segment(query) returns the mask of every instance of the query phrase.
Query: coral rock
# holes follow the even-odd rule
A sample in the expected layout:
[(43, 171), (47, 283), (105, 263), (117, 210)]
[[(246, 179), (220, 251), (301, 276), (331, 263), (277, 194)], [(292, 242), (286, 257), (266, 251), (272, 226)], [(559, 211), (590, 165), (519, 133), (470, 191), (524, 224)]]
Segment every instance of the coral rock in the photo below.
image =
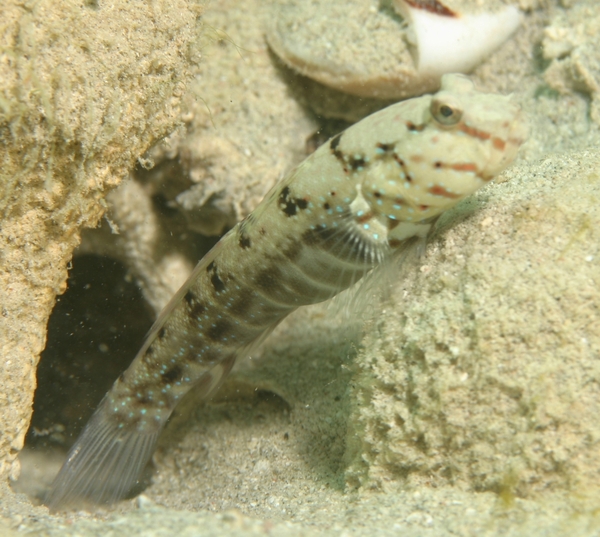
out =
[(3, 389), (0, 398), (0, 418), (3, 425), (0, 440), (0, 477), (16, 476), (18, 468), (14, 461), (28, 428), (35, 385), (35, 368), (46, 339), (46, 324), (57, 295), (66, 289), (67, 267), (83, 226), (96, 226), (105, 209), (104, 195), (124, 177), (142, 152), (173, 129), (179, 118), (179, 99), (189, 78), (191, 64), (200, 58), (193, 42), (200, 36), (200, 4), (186, 0), (146, 2), (138, 1), (104, 3), (95, 1), (54, 3), (48, 0), (33, 2), (3, 1), (0, 29), (0, 140), (3, 162), (0, 171), (0, 300), (0, 336), (3, 365)]

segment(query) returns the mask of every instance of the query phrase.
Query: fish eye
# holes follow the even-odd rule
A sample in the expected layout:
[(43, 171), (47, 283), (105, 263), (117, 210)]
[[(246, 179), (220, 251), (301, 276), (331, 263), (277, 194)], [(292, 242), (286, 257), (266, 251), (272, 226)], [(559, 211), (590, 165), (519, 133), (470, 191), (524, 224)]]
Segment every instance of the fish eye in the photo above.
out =
[(457, 124), (460, 120), (462, 116), (462, 109), (458, 104), (446, 99), (445, 100), (433, 99), (431, 103), (430, 111), (435, 120), (442, 125), (449, 126)]

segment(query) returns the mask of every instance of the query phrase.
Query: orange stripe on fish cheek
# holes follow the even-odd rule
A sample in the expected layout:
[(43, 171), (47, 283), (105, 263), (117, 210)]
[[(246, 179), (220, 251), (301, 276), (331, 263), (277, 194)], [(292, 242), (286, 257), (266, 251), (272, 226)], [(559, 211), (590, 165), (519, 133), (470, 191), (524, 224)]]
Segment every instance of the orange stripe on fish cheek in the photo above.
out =
[(456, 164), (452, 164), (448, 166), (450, 168), (456, 171), (460, 171), (471, 172), (477, 173), (478, 169), (475, 163), (457, 163)]
[(429, 188), (428, 192), (434, 195), (441, 196), (448, 198), (453, 199), (459, 198), (461, 196), (458, 194), (452, 193), (448, 191), (443, 187), (440, 185), (434, 185), (433, 187)]
[(477, 128), (470, 127), (464, 123), (460, 123), (457, 129), (463, 132), (469, 136), (477, 138), (484, 141), (490, 139), (491, 135), (484, 131), (476, 129)]

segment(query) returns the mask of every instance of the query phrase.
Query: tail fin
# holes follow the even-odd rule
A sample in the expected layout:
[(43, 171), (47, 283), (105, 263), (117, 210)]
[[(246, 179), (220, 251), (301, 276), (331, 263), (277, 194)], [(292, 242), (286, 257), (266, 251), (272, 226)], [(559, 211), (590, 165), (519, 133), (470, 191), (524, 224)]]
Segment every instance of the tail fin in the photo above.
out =
[[(166, 422), (166, 413), (165, 420), (155, 424), (152, 430), (145, 432), (139, 431), (136, 425), (117, 422), (108, 410), (108, 399), (105, 397), (85, 427), (68, 454), (65, 462), (52, 484), (44, 502), (52, 512), (87, 503), (96, 504), (112, 504), (123, 498), (133, 488), (153, 453), (159, 436)], [(202, 397), (206, 397), (218, 387), (234, 365), (238, 352), (223, 360), (201, 376), (195, 387)], [(265, 332), (270, 333), (271, 327)]]
[(53, 512), (88, 501), (97, 504), (111, 504), (123, 498), (135, 484), (154, 451), (161, 427), (147, 433), (142, 433), (135, 427), (131, 428), (115, 422), (106, 411), (106, 399), (100, 405), (71, 449), (63, 466), (54, 480), (44, 502)]

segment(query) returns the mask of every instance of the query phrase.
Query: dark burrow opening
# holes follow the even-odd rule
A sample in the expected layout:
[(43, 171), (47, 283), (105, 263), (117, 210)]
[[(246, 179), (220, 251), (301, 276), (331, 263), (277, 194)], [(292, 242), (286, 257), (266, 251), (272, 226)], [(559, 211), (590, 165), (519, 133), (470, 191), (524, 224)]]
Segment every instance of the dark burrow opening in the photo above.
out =
[(154, 313), (144, 299), (140, 289), (123, 264), (110, 258), (96, 255), (80, 255), (75, 258), (69, 274), (67, 291), (58, 298), (48, 324), (47, 344), (37, 369), (37, 387), (34, 398), (34, 410), (23, 453), (20, 457), (23, 469), (21, 477), (14, 488), (40, 500), (64, 456), (104, 395), (121, 372), (129, 366), (153, 321)]

